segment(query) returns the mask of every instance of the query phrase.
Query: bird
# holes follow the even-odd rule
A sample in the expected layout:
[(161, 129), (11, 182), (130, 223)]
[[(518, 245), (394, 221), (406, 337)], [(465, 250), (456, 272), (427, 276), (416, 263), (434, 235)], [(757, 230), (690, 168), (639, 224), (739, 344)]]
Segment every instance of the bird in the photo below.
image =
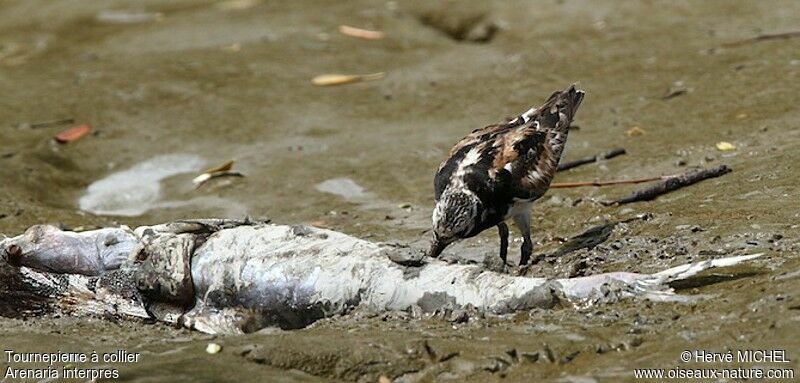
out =
[(432, 228), (433, 238), (427, 255), (436, 259), (448, 245), (459, 240), (472, 237), (492, 227), (497, 227), (500, 238), (500, 257), (505, 269), (507, 262), (509, 229), (505, 221), (512, 219), (524, 239), (520, 249), (520, 267), (529, 263), (533, 248), (531, 237), (531, 212), (533, 202), (545, 194), (556, 171), (566, 142), (571, 123), (584, 97), (584, 92), (576, 89), (574, 84), (567, 89), (554, 92), (541, 107), (533, 108), (504, 122), (487, 126), (473, 131), (454, 145), (440, 165), (434, 178), (435, 206), (432, 213)]

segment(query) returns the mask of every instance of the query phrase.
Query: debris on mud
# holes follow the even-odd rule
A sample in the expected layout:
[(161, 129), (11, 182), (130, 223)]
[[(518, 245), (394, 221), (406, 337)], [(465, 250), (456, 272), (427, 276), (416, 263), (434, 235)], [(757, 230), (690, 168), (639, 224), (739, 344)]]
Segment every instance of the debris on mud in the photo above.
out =
[(557, 170), (560, 171), (564, 171), (572, 168), (591, 163), (596, 162), (603, 160), (607, 160), (618, 156), (626, 154), (625, 148), (616, 148), (604, 153), (593, 156), (586, 157), (575, 160), (560, 163)]
[(79, 140), (91, 132), (92, 129), (90, 125), (86, 124), (82, 124), (68, 129), (61, 132), (55, 135), (54, 138), (58, 143), (64, 144)]
[(45, 121), (34, 123), (32, 123), (28, 126), (32, 129), (46, 128), (63, 125), (68, 124), (72, 124), (75, 122), (74, 118), (64, 118), (66, 119), (61, 119)]
[(222, 346), (216, 343), (209, 343), (206, 348), (206, 353), (211, 354), (217, 354), (222, 351)]
[(643, 135), (646, 131), (638, 126), (634, 126), (626, 131), (626, 135), (629, 137), (634, 137)]
[(419, 15), (418, 18), (421, 23), (438, 31), (446, 35), (456, 41), (463, 41), (481, 43), (485, 43), (491, 41), (499, 30), (498, 24), (490, 19), (488, 13), (480, 12), (463, 12), (455, 11), (450, 7), (428, 11)]
[(338, 29), (339, 33), (348, 36), (368, 40), (381, 40), (385, 37), (384, 33), (380, 31), (376, 31), (353, 27), (346, 25), (341, 25)]
[(636, 191), (630, 195), (606, 204), (625, 204), (634, 202), (651, 200), (659, 196), (679, 189), (709, 178), (714, 178), (728, 173), (732, 170), (726, 165), (720, 165), (718, 167), (696, 171), (688, 172), (678, 176), (670, 177), (659, 183)]
[(715, 144), (716, 148), (720, 151), (731, 151), (736, 150), (736, 146), (730, 142), (722, 141)]
[[(332, 231), (302, 226), (285, 226), (245, 221), (211, 220), (184, 220), (137, 228), (109, 228), (76, 233), (45, 225), (34, 226), (22, 235), (0, 241), (0, 247), (7, 255), (0, 268), (6, 279), (20, 281), (12, 292), (0, 290), (0, 300), (21, 293), (42, 297), (64, 313), (75, 315), (94, 315), (102, 313), (116, 317), (150, 318), (212, 334), (250, 333), (269, 326), (293, 329), (306, 327), (321, 319), (360, 310), (368, 315), (417, 316), (417, 311), (446, 321), (456, 327), (482, 315), (505, 315), (535, 308), (553, 309), (561, 300), (583, 306), (635, 297), (665, 301), (690, 299), (673, 293), (665, 283), (685, 279), (710, 268), (729, 266), (757, 258), (760, 254), (694, 262), (652, 274), (621, 272), (600, 273), (574, 278), (517, 277), (487, 272), (479, 265), (450, 265), (441, 261), (431, 261), (409, 273), (388, 259), (387, 254), (397, 250)], [(607, 224), (573, 239), (565, 245), (566, 249), (594, 247), (606, 240), (616, 224)], [(41, 282), (46, 281), (54, 290), (39, 291)], [(19, 257), (25, 269), (15, 266)], [(276, 276), (283, 282), (275, 285)]]
[(761, 34), (755, 37), (723, 44), (723, 46), (728, 47), (736, 47), (748, 44), (766, 41), (783, 39), (787, 39), (796, 38), (800, 37), (800, 31), (793, 31), (789, 32), (768, 34)]
[(590, 186), (599, 187), (617, 185), (634, 184), (643, 183), (661, 180), (665, 180), (675, 177), (673, 176), (662, 176), (658, 177), (652, 177), (628, 180), (591, 181), (572, 182), (556, 183), (552, 183), (549, 188), (570, 188)]
[(226, 0), (215, 3), (216, 8), (220, 10), (226, 11), (239, 10), (243, 10), (252, 8), (262, 3), (262, 0)]
[(685, 85), (683, 81), (677, 81), (671, 85), (667, 92), (661, 99), (669, 99), (683, 95), (691, 91), (692, 90)]
[(318, 86), (328, 86), (348, 84), (353, 83), (379, 80), (385, 77), (385, 73), (381, 72), (369, 74), (325, 74), (317, 76), (312, 79), (312, 84)]
[(215, 167), (206, 170), (201, 174), (193, 179), (192, 182), (195, 186), (195, 188), (199, 188), (212, 179), (224, 177), (244, 177), (244, 174), (232, 170), (232, 168), (235, 163), (235, 159), (230, 159)]

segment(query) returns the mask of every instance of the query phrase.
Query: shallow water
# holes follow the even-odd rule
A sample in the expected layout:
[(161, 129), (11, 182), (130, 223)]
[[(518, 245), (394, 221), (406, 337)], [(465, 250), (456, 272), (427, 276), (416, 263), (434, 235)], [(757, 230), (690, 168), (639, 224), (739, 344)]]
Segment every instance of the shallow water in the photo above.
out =
[(315, 185), (316, 190), (325, 193), (333, 194), (341, 197), (347, 200), (356, 201), (370, 195), (362, 187), (349, 178), (337, 178), (335, 179), (330, 179), (322, 182)]
[[(437, 11), (463, 21), (483, 11), (503, 28), (485, 45), (457, 41), (418, 20), (437, 6), (426, 2), (252, 2), (250, 8), (238, 10), (204, 1), (150, 2), (3, 2), (0, 6), (0, 85), (10, 96), (0, 101), (0, 232), (13, 235), (38, 222), (61, 223), (68, 227), (117, 224), (140, 225), (187, 217), (269, 217), (282, 224), (311, 223), (375, 240), (425, 246), (432, 204), (432, 176), (451, 144), (470, 131), (539, 104), (553, 91), (576, 81), (587, 93), (569, 140), (568, 160), (624, 146), (628, 155), (558, 174), (556, 182), (646, 177), (727, 163), (734, 172), (646, 202), (611, 208), (592, 202), (626, 195), (636, 186), (552, 190), (536, 204), (533, 218), (535, 253), (549, 255), (529, 272), (556, 277), (615, 270), (646, 272), (692, 260), (762, 251), (768, 254), (739, 279), (722, 271), (696, 285), (682, 286), (687, 294), (708, 294), (714, 298), (692, 305), (622, 302), (577, 311), (571, 308), (455, 323), (437, 319), (414, 320), (353, 315), (326, 321), (305, 330), (215, 339), (225, 347), (220, 355), (205, 355), (206, 337), (157, 325), (64, 318), (0, 321), (3, 347), (41, 351), (63, 344), (79, 350), (124, 348), (143, 351), (142, 362), (122, 368), (122, 378), (132, 381), (260, 380), (315, 381), (331, 379), (373, 381), (380, 375), (431, 380), (455, 376), (469, 380), (555, 381), (589, 377), (598, 381), (632, 381), (633, 367), (673, 367), (684, 349), (786, 348), (796, 371), (800, 357), (798, 301), (800, 243), (798, 177), (800, 115), (796, 106), (800, 39), (773, 40), (727, 48), (723, 44), (765, 33), (789, 31), (800, 25), (797, 2), (595, 2), (570, 0), (530, 3), (523, 1), (449, 3)], [(105, 216), (84, 212), (78, 203), (95, 183), (160, 156), (191, 152), (211, 165), (232, 158), (245, 177), (215, 180), (195, 190), (190, 181), (205, 164), (179, 165), (186, 172), (158, 178), (129, 199), (110, 193), (88, 205)], [(497, 253), (496, 231), (447, 248), (444, 258), (477, 261)], [(34, 123), (65, 118), (92, 124), (95, 133), (68, 145), (55, 145), (50, 138), (66, 126), (32, 127)], [(383, 80), (323, 88), (312, 86), (309, 79), (324, 73), (370, 73), (387, 72)], [(559, 358), (580, 351), (567, 363), (516, 363), (506, 351), (535, 352), (545, 342)], [(378, 29), (388, 34), (383, 41), (364, 41), (337, 34), (339, 24)], [(162, 14), (123, 24), (96, 19), (102, 11)], [(323, 193), (314, 186), (334, 179), (349, 179), (370, 197), (348, 200), (357, 189), (348, 184)], [(239, 348), (255, 344), (267, 347), (265, 359), (240, 357)], [(438, 355), (461, 354), (441, 362), (426, 355), (425, 339)], [(689, 90), (673, 98), (663, 98), (678, 80)], [(722, 140), (735, 144), (736, 151), (722, 153), (713, 146)], [(626, 132), (637, 125), (645, 134), (630, 137)], [(653, 218), (621, 223), (645, 212)], [(116, 190), (122, 183), (106, 181), (106, 190)], [(578, 245), (600, 239), (591, 250)], [(509, 257), (517, 257), (518, 238)]]
[(187, 173), (195, 173), (203, 166), (204, 162), (200, 157), (192, 155), (171, 154), (157, 156), (137, 164), (128, 169), (113, 173), (89, 185), (87, 189), (87, 193), (78, 199), (78, 205), (81, 210), (98, 215), (139, 216), (154, 208), (163, 206), (165, 202), (160, 201), (161, 195), (161, 180), (175, 175)]

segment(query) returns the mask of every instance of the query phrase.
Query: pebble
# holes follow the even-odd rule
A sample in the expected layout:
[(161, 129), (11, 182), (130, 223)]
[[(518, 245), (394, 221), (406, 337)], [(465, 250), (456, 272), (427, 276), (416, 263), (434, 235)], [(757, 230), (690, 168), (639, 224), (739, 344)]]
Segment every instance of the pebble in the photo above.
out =
[(213, 355), (218, 353), (222, 350), (222, 346), (216, 343), (209, 343), (206, 348), (206, 352)]

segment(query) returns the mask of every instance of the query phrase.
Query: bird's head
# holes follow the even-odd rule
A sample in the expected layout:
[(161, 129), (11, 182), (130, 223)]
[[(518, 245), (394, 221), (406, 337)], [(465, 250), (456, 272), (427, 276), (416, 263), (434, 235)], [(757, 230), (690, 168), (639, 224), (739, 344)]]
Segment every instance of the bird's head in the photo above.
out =
[(433, 241), (428, 255), (435, 258), (443, 251), (446, 246), (460, 239), (472, 236), (480, 218), (481, 204), (480, 200), (473, 192), (466, 190), (457, 190), (447, 189), (437, 202), (432, 214)]

